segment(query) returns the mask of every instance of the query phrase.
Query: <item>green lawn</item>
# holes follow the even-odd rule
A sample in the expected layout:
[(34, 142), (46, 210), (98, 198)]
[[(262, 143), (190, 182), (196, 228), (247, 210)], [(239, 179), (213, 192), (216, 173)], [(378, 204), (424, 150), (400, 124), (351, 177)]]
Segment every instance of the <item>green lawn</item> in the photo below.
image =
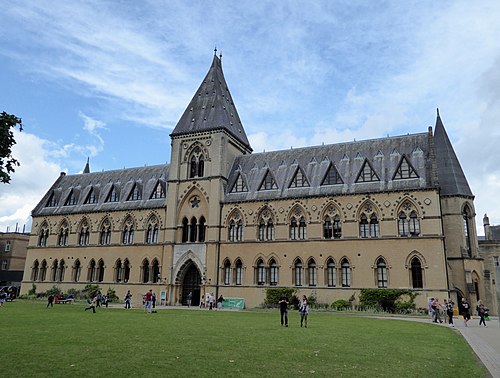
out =
[(44, 302), (18, 300), (0, 307), (1, 341), (1, 357), (0, 373), (2, 377), (29, 377), (33, 376), (62, 377), (78, 376), (213, 377), (217, 376), (234, 377), (246, 376), (275, 377), (308, 376), (337, 377), (487, 377), (486, 370), (478, 363), (471, 349), (456, 330), (432, 324), (393, 320), (339, 315), (322, 312), (309, 314), (309, 328), (300, 328), (298, 312), (290, 311), (290, 328), (280, 327), (279, 311), (261, 312), (238, 312), (198, 310), (159, 310), (157, 314), (145, 315), (141, 309), (126, 310), (122, 308), (98, 309), (96, 314), (83, 311), (84, 304), (55, 305), (53, 309), (46, 309)]

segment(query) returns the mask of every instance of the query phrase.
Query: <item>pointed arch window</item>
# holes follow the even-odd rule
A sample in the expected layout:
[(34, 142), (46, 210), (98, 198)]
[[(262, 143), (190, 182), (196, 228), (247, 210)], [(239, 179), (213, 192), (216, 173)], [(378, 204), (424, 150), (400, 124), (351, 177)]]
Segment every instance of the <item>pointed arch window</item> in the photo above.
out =
[(96, 275), (97, 271), (96, 267), (96, 263), (94, 259), (92, 259), (89, 263), (88, 269), (87, 280), (90, 282), (95, 282), (96, 280)]
[(371, 182), (380, 181), (380, 180), (376, 173), (371, 166), (368, 161), (366, 159), (360, 171), (356, 180), (357, 183), (366, 182)]
[(294, 282), (295, 286), (302, 286), (303, 284), (303, 267), (302, 262), (298, 259), (297, 259), (294, 264), (294, 273), (293, 271), (294, 277)]
[(152, 266), (152, 281), (153, 283), (157, 283), (161, 281), (161, 277), (159, 261), (155, 258), (153, 261)]
[(275, 260), (273, 259), (271, 259), (269, 263), (269, 282), (271, 286), (276, 286), (278, 283), (278, 266)]
[(121, 259), (117, 259), (115, 263), (114, 270), (114, 279), (116, 283), (122, 282), (123, 278), (123, 267)]
[(65, 263), (63, 259), (61, 259), (58, 266), (56, 274), (56, 281), (60, 282), (64, 281), (65, 271)]
[(370, 235), (370, 231), (367, 216), (364, 214), (362, 214), (360, 218), (359, 227), (360, 237), (363, 238), (368, 238)]
[(229, 260), (225, 260), (224, 265), (224, 273), (223, 271), (224, 277), (224, 285), (230, 285), (231, 283), (231, 264)]
[(409, 225), (409, 230), (410, 236), (414, 236), (413, 237), (421, 235), (420, 234), (420, 226), (418, 217), (416, 213), (417, 212), (412, 211), (410, 214)]
[(140, 186), (136, 183), (134, 183), (133, 187), (127, 199), (127, 201), (131, 201), (140, 200), (142, 199), (142, 192)]
[(326, 273), (327, 283), (328, 287), (336, 287), (336, 281), (337, 283), (336, 276), (336, 269), (335, 262), (330, 258), (327, 262), (327, 268), (326, 266), (327, 271)]
[(386, 262), (381, 258), (380, 257), (377, 261), (377, 284), (379, 288), (387, 288), (388, 279), (387, 276), (388, 271), (387, 268)]
[(193, 151), (191, 156), (189, 160), (189, 178), (202, 177), (204, 176), (204, 172), (205, 158), (200, 147), (196, 146)]
[(97, 281), (99, 282), (103, 282), (104, 280), (104, 273), (105, 269), (104, 262), (102, 259), (100, 259), (97, 266)]
[(39, 277), (41, 282), (45, 281), (46, 280), (47, 268), (47, 264), (46, 260), (43, 260), (41, 264), (40, 271), (40, 275)]
[(79, 245), (82, 246), (86, 246), (89, 244), (90, 234), (89, 228), (87, 223), (85, 222), (82, 226), (80, 230), (79, 239)]
[(39, 247), (47, 247), (49, 234), (48, 228), (45, 223), (41, 228), (40, 230), (38, 244)]
[(147, 283), (150, 282), (150, 268), (149, 261), (146, 259), (144, 259), (142, 265), (142, 281), (143, 283)]
[(272, 174), (268, 169), (263, 180), (259, 188), (259, 191), (264, 190), (269, 190), (278, 189), (278, 187), (274, 178)]
[(51, 279), (51, 281), (57, 281), (58, 273), (58, 261), (59, 260), (55, 259), (52, 264)]
[(411, 261), (411, 277), (412, 287), (417, 289), (419, 288), (423, 288), (423, 280), (422, 265), (420, 261), (417, 257), (413, 257)]
[(154, 216), (149, 219), (146, 232), (146, 244), (157, 244), (158, 242), (158, 232), (159, 234), (158, 222), (155, 216)]
[(344, 183), (338, 171), (335, 166), (331, 163), (329, 166), (327, 171), (321, 183), (321, 186), (328, 185), (342, 184)]
[(127, 245), (135, 244), (134, 243), (134, 226), (133, 222), (129, 217), (126, 222), (123, 228), (122, 235), (122, 244)]
[(206, 227), (205, 225), (206, 221), (204, 217), (202, 216), (201, 216), (199, 221), (198, 228), (198, 241), (200, 242), (204, 242), (205, 240), (205, 233)]
[(72, 206), (77, 204), (77, 198), (73, 189), (71, 189), (70, 193), (67, 198), (65, 203), (64, 206)]
[(150, 198), (152, 199), (156, 199), (165, 198), (165, 190), (161, 182), (159, 181), (158, 181), (152, 193)]
[(130, 262), (126, 258), (124, 262), (123, 265), (123, 282), (126, 283), (129, 281), (130, 277)]
[(351, 268), (348, 260), (347, 259), (343, 259), (341, 263), (341, 271), (342, 287), (351, 287)]
[(231, 193), (244, 192), (248, 192), (248, 188), (246, 183), (244, 179), (243, 178), (241, 173), (239, 173), (237, 178), (231, 190)]
[(236, 285), (242, 285), (243, 277), (243, 265), (241, 260), (239, 259), (238, 259), (235, 264), (235, 281)]
[(73, 272), (72, 277), (73, 282), (79, 282), (81, 270), (81, 264), (79, 259), (77, 259), (74, 264), (73, 268)]
[(258, 236), (259, 241), (265, 241), (274, 240), (275, 236), (274, 224), (270, 213), (267, 209), (263, 211), (259, 221)]
[(106, 219), (102, 224), (100, 229), (99, 238), (99, 244), (102, 245), (109, 245), (111, 241), (111, 226), (110, 221)]
[(465, 241), (465, 248), (467, 252), (468, 257), (472, 257), (472, 247), (471, 236), (472, 224), (471, 226), (472, 221), (471, 212), (468, 206), (465, 206), (463, 211), (462, 213), (463, 221), (463, 225)]
[(419, 177), (416, 172), (415, 170), (409, 162), (405, 155), (403, 156), (399, 165), (394, 175), (393, 179), (404, 179), (417, 178)]
[(307, 187), (309, 187), (309, 183), (304, 173), (300, 167), (298, 167), (290, 183), (290, 188)]
[(118, 195), (116, 187), (113, 184), (106, 198), (105, 202), (118, 202)]
[(308, 263), (308, 282), (309, 286), (316, 286), (317, 284), (317, 270), (316, 263), (312, 258)]
[(290, 239), (293, 240), (297, 240), (298, 238), (298, 226), (297, 221), (295, 217), (292, 217), (290, 223)]
[(97, 197), (96, 192), (92, 186), (84, 202), (84, 204), (93, 204), (97, 203)]
[(185, 217), (184, 216), (182, 223), (182, 242), (184, 243), (188, 242), (189, 238), (189, 223), (187, 218)]
[(256, 281), (257, 285), (262, 286), (266, 284), (266, 270), (264, 262), (261, 258), (257, 261), (256, 268)]
[(58, 236), (58, 246), (66, 246), (68, 245), (69, 231), (69, 227), (67, 223), (65, 221), (60, 228)]
[(373, 213), (370, 218), (370, 237), (373, 238), (378, 238), (380, 234), (379, 225), (379, 223), (376, 214)]
[(39, 264), (38, 260), (35, 260), (32, 267), (31, 278), (32, 281), (37, 281), (39, 276)]

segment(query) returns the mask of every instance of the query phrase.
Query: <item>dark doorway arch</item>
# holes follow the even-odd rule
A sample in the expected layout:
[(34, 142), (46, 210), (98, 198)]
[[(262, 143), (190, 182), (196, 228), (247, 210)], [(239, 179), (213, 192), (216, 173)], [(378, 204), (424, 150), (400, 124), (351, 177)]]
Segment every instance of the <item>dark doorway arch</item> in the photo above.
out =
[(192, 263), (185, 267), (185, 272), (183, 276), (182, 287), (182, 293), (181, 300), (182, 305), (187, 305), (187, 298), (189, 293), (192, 292), (192, 306), (198, 306), (200, 302), (201, 275), (198, 269), (194, 263)]

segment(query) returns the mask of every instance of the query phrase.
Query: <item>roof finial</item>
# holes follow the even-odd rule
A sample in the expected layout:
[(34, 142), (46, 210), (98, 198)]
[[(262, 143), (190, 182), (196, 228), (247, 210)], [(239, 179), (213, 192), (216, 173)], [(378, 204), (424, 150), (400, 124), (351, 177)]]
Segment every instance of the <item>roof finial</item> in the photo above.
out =
[(217, 48), (215, 45), (214, 52), (215, 57), (217, 54)]
[(219, 58), (221, 61), (222, 57), (222, 53), (220, 53)]
[(439, 108), (437, 108), (437, 117), (440, 117), (439, 110)]

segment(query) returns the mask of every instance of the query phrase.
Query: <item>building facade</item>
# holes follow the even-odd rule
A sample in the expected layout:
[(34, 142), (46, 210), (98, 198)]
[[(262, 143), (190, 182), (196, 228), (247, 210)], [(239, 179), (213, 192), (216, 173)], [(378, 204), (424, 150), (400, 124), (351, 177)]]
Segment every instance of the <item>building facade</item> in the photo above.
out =
[(266, 289), (272, 287), (295, 287), (302, 294), (314, 294), (322, 304), (357, 296), (361, 288), (401, 288), (418, 290), (418, 306), (426, 307), (427, 297), (452, 298), (456, 301), (464, 297), (475, 302), (476, 294), (484, 295), (483, 262), (479, 256), (475, 222), (474, 198), (438, 113), (435, 126), (417, 134), (261, 153), (253, 153), (224, 77), (220, 58), (215, 55), (209, 71), (171, 134), (171, 156), (169, 164), (147, 167), (92, 173), (87, 165), (83, 174), (60, 176), (32, 212), (33, 224), (24, 276), (23, 291), (34, 283), (42, 290), (58, 285), (62, 290), (97, 282), (104, 290), (111, 286), (121, 296), (130, 289), (138, 301), (150, 287), (163, 294), (167, 304), (185, 304), (187, 293), (192, 292), (195, 305), (207, 293), (228, 298), (243, 298), (248, 308), (263, 304)]
[(24, 272), (27, 252), (27, 248), (29, 240), (29, 233), (19, 232), (0, 232), (0, 287), (7, 286), (12, 286), (16, 288), (16, 294), (20, 290)]
[(500, 226), (490, 225), (488, 216), (485, 214), (483, 218), (483, 224), (485, 236), (484, 240), (479, 240), (480, 257), (484, 258), (484, 275), (485, 293), (484, 297), (480, 298), (486, 307), (490, 309), (490, 313), (498, 314), (499, 308), (499, 300), (498, 281), (498, 273), (500, 269)]

